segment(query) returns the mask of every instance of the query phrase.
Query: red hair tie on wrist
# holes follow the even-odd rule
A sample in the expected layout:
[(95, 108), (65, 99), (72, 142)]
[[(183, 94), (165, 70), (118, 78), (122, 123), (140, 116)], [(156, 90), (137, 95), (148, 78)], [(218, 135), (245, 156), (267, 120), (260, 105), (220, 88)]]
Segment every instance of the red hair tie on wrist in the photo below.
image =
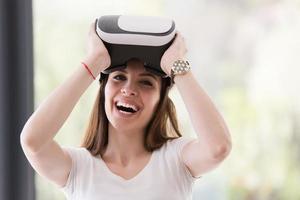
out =
[(83, 62), (80, 63), (86, 68), (89, 73), (93, 78), (95, 80), (96, 79), (94, 75), (92, 73), (88, 66)]

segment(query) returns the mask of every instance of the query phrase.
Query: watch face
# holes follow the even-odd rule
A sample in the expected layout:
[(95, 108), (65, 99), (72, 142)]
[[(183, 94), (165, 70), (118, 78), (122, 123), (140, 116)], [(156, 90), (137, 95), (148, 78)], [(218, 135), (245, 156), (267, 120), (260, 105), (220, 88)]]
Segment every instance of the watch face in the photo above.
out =
[(180, 60), (176, 60), (173, 65), (172, 68), (173, 74), (183, 74), (190, 70), (189, 64), (188, 61)]
[(191, 70), (190, 69), (189, 63), (188, 61), (180, 60), (176, 60), (173, 64), (172, 68), (171, 69), (171, 80), (173, 85), (175, 83), (174, 80), (175, 75), (182, 75), (186, 73)]

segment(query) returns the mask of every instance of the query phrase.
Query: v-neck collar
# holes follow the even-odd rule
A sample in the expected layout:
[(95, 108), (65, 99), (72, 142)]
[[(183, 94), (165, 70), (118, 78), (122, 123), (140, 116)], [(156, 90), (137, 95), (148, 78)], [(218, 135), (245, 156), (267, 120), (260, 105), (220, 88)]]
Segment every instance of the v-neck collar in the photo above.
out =
[(157, 151), (153, 151), (151, 154), (150, 158), (146, 165), (133, 177), (129, 179), (125, 179), (125, 178), (121, 176), (116, 174), (110, 170), (110, 169), (102, 158), (101, 156), (97, 157), (97, 161), (98, 159), (100, 163), (104, 170), (112, 177), (117, 180), (121, 182), (128, 183), (132, 182), (139, 178), (139, 177), (143, 176), (143, 175), (151, 165), (154, 159), (154, 155), (156, 152)]

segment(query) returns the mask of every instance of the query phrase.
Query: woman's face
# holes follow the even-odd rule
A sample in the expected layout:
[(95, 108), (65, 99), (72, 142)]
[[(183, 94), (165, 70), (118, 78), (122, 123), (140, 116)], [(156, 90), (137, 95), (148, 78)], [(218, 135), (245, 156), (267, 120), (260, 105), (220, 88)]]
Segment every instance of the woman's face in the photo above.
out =
[(132, 60), (127, 63), (126, 69), (121, 70), (110, 73), (105, 88), (105, 111), (110, 124), (117, 129), (122, 130), (130, 130), (134, 129), (140, 131), (144, 131), (146, 127), (153, 115), (159, 102), (160, 96), (161, 78), (158, 76), (146, 71), (142, 62), (136, 60)]

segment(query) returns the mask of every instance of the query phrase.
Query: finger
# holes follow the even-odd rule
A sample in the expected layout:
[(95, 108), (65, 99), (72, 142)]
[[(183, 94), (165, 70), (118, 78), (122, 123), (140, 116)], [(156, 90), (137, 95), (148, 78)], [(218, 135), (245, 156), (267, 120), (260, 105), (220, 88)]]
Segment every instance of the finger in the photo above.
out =
[(96, 21), (90, 24), (89, 33), (90, 34), (95, 33), (96, 28), (96, 24), (97, 20)]
[(94, 28), (94, 29), (96, 32), (98, 21), (97, 17), (94, 23), (93, 22)]
[(176, 33), (178, 36), (178, 37), (182, 38), (182, 36), (181, 32), (177, 31)]
[(185, 41), (185, 39), (182, 34), (179, 34), (179, 36), (180, 40)]
[(173, 43), (174, 45), (174, 43), (178, 43), (180, 40), (180, 34), (178, 33), (176, 33)]
[(178, 31), (176, 33), (176, 40), (179, 41), (184, 42), (185, 40), (182, 34)]

